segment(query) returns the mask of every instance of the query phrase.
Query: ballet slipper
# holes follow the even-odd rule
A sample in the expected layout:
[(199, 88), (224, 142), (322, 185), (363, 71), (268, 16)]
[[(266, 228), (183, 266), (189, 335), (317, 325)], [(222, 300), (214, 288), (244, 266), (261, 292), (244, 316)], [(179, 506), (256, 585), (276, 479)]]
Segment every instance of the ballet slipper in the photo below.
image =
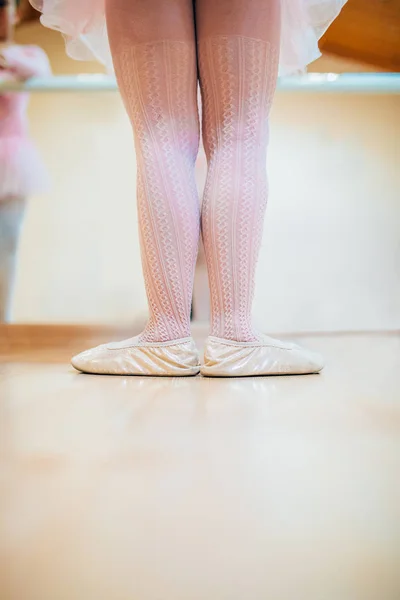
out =
[(138, 336), (121, 342), (104, 344), (85, 351), (73, 357), (71, 361), (73, 367), (84, 373), (96, 374), (119, 375), (166, 376), (191, 376), (199, 373), (200, 367), (198, 351), (192, 338), (188, 337), (167, 342), (139, 342)]
[(324, 362), (321, 356), (314, 352), (308, 351), (293, 343), (280, 341), (261, 334), (256, 341), (248, 342), (238, 342), (215, 337), (208, 337), (205, 344), (204, 357), (204, 363), (200, 370), (202, 375), (213, 377), (232, 377), (266, 375), (298, 375), (318, 373), (324, 368)]

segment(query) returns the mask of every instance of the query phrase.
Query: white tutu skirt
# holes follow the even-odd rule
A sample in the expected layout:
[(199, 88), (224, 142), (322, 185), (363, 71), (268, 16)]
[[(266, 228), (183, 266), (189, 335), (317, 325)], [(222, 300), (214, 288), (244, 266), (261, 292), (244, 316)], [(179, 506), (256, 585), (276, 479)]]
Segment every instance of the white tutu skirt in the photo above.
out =
[[(41, 19), (43, 25), (62, 32), (65, 38), (68, 54), (73, 58), (80, 60), (97, 60), (104, 64), (109, 72), (113, 71), (105, 20), (105, 0), (30, 0), (31, 4), (43, 13)], [(347, 0), (281, 0), (282, 25), (281, 34), (280, 63), (280, 75), (285, 75), (303, 72), (306, 66), (321, 55), (318, 46), (318, 41), (341, 10)]]

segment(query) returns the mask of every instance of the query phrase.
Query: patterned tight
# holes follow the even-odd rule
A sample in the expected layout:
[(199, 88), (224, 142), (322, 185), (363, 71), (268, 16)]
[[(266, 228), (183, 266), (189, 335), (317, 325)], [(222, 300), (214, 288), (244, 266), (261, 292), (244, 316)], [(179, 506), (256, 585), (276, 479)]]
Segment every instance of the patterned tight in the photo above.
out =
[[(251, 309), (254, 290), (254, 277), (262, 234), (267, 195), (266, 154), (268, 135), (268, 117), (277, 78), (279, 35), (279, 0), (197, 0), (194, 10), (192, 0), (106, 0), (108, 30), (116, 74), (123, 99), (134, 130), (137, 160), (138, 210), (143, 269), (149, 306), (149, 321), (140, 339), (147, 342), (181, 339), (190, 335), (190, 312), (194, 271), (201, 225), (208, 268), (211, 299), (211, 333), (215, 336), (240, 341), (251, 341), (257, 337), (251, 325)], [(202, 92), (203, 114), (203, 138), (208, 161), (208, 174), (201, 212), (195, 184), (194, 168), (199, 142), (197, 95), (198, 73)]]

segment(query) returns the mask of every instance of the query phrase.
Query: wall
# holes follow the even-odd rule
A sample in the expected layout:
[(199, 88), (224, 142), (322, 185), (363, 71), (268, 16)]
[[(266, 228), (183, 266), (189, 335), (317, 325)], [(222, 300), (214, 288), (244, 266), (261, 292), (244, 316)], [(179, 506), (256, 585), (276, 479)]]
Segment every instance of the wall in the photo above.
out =
[[(397, 167), (400, 126), (400, 98), (375, 96), (278, 93), (273, 110), (269, 159), (270, 197), (260, 262), (255, 307), (256, 321), (267, 331), (306, 331), (393, 329), (400, 327), (399, 233), (400, 229), (400, 179)], [(129, 322), (147, 309), (140, 267), (135, 200), (135, 159), (130, 128), (117, 93), (33, 94), (30, 109), (32, 132), (52, 172), (53, 188), (50, 194), (32, 199), (27, 213), (21, 246), (13, 320), (19, 322)], [(89, 72), (99, 70), (97, 65), (76, 63), (65, 57), (61, 37), (34, 24), (21, 29), (18, 38), (23, 42), (34, 40), (48, 50), (56, 73)], [(315, 70), (364, 70), (364, 66), (324, 57), (314, 65)], [(204, 176), (204, 160), (200, 160), (198, 175), (200, 183)]]

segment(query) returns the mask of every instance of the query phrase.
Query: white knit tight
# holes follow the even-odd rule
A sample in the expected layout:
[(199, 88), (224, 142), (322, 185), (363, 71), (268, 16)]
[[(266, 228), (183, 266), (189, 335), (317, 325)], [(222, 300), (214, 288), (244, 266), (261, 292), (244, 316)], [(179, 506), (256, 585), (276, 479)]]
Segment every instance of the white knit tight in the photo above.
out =
[[(199, 238), (200, 218), (208, 267), (211, 298), (211, 333), (215, 336), (247, 342), (256, 338), (251, 325), (251, 310), (254, 288), (254, 276), (261, 238), (267, 193), (266, 170), (266, 151), (268, 136), (268, 116), (276, 81), (279, 37), (279, 0), (197, 0), (194, 12), (192, 0), (106, 0), (108, 30), (119, 87), (134, 130), (137, 160), (138, 213), (144, 275), (149, 305), (149, 322), (140, 337), (144, 341), (166, 341), (190, 336), (190, 311), (194, 270)], [(203, 101), (203, 134), (208, 163), (208, 174), (201, 215), (195, 186), (194, 169), (199, 137), (196, 90), (197, 84), (197, 62)]]
[(267, 197), (266, 154), (268, 135), (268, 115), (274, 90), (277, 58), (276, 50), (267, 42), (242, 36), (222, 35), (204, 39), (199, 43), (200, 72), (203, 106), (203, 131), (205, 148), (208, 160), (208, 174), (202, 209), (202, 231), (209, 275), (211, 299), (211, 335), (238, 341), (250, 341), (255, 339), (251, 321), (251, 311), (254, 289), (255, 270), (261, 241)]

